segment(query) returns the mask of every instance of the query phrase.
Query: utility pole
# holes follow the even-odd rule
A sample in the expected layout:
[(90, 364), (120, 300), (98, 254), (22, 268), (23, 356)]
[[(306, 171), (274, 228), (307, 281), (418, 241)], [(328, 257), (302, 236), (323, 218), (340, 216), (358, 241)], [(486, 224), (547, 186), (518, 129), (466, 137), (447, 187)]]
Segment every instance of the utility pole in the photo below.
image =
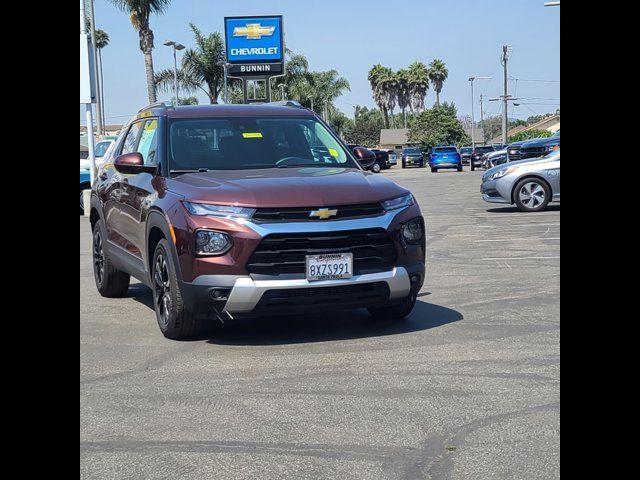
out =
[[(91, 45), (93, 61), (93, 77), (99, 81), (97, 60), (96, 45), (95, 23), (94, 16), (94, 4), (93, 0), (88, 1), (90, 24)], [(98, 89), (96, 101), (96, 121), (97, 133), (100, 137), (103, 133), (103, 121), (100, 88), (98, 84)]]
[(480, 106), (481, 120), (481, 124), (483, 124), (483, 94), (480, 94)]
[[(471, 118), (472, 116), (471, 126), (472, 148), (475, 149), (475, 133), (474, 104), (474, 93), (473, 82), (476, 80), (489, 80), (493, 77), (483, 76), (471, 76), (468, 80), (471, 85)], [(471, 170), (474, 170), (473, 162), (470, 162)]]
[[(85, 59), (81, 59), (81, 103), (84, 103), (85, 107), (88, 149), (90, 164), (90, 182), (92, 186), (95, 180), (96, 170), (94, 151), (94, 147), (93, 124), (91, 99), (88, 98), (90, 92), (94, 92), (93, 83), (94, 79), (91, 72), (90, 57), (91, 53), (88, 49), (88, 45), (84, 43), (87, 37), (86, 26), (86, 20), (84, 0), (80, 0), (80, 24), (81, 46), (81, 56), (85, 51), (86, 55)], [(84, 85), (87, 89), (87, 97), (83, 99), (82, 88), (83, 76), (82, 69), (83, 61), (86, 67), (84, 80), (88, 80), (89, 85)], [(85, 194), (84, 198), (86, 207), (85, 209), (85, 217), (89, 214), (88, 202), (89, 200), (89, 195)], [(82, 45), (87, 45), (85, 50)]]
[(507, 110), (508, 102), (508, 86), (507, 67), (509, 51), (509, 45), (503, 45), (502, 50), (501, 64), (503, 65), (504, 78), (503, 79), (504, 84), (503, 101), (503, 108), (502, 131), (502, 143), (505, 144), (507, 143), (507, 130), (508, 114)]

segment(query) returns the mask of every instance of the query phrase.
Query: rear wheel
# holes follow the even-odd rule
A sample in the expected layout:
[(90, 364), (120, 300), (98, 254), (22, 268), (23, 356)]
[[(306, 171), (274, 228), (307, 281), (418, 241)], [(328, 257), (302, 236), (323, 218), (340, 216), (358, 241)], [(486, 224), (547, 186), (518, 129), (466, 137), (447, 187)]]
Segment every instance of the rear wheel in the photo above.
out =
[(371, 168), (372, 172), (376, 173), (380, 173), (380, 172), (382, 169), (381, 163), (375, 162), (372, 166)]
[(525, 212), (530, 212), (543, 210), (546, 207), (550, 200), (551, 194), (548, 186), (541, 180), (534, 178), (527, 178), (520, 181), (516, 186), (514, 190), (514, 200), (519, 210)]
[(431, 172), (433, 173), (437, 173), (437, 168), (433, 167), (431, 167)]
[(161, 239), (156, 247), (153, 258), (152, 269), (153, 289), (154, 307), (159, 327), (164, 336), (171, 339), (178, 339), (196, 335), (202, 331), (204, 326), (202, 321), (195, 318), (194, 314), (185, 305), (177, 276), (175, 265), (169, 249), (169, 244), (165, 239)]
[(370, 314), (377, 320), (399, 320), (404, 318), (410, 314), (415, 305), (417, 297), (416, 293), (412, 293), (404, 298), (400, 303), (382, 307), (372, 307), (367, 309)]
[(470, 170), (473, 171), (475, 170), (475, 166), (473, 162), (474, 161), (470, 161)]
[(114, 268), (108, 255), (105, 249), (106, 239), (106, 230), (101, 219), (94, 225), (92, 246), (94, 278), (96, 286), (100, 294), (105, 297), (121, 297), (125, 295), (128, 289), (130, 281), (130, 275)]
[(403, 160), (402, 165), (403, 170), (405, 167), (406, 169), (406, 164)]
[(464, 171), (463, 170), (463, 166), (461, 165), (460, 165), (457, 167), (457, 171), (460, 172)]

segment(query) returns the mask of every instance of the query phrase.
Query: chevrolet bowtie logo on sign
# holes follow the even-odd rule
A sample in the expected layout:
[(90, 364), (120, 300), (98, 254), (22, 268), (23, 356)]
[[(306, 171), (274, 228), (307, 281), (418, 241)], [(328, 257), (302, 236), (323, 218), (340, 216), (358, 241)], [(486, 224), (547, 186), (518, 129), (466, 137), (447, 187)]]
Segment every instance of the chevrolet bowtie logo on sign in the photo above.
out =
[(263, 26), (258, 23), (250, 23), (252, 24), (247, 24), (243, 27), (235, 27), (233, 31), (233, 37), (245, 37), (248, 39), (260, 39), (264, 36), (272, 36), (276, 26)]
[(328, 219), (333, 216), (337, 215), (338, 211), (335, 209), (322, 208), (317, 210), (313, 211), (310, 212), (309, 217), (311, 218)]

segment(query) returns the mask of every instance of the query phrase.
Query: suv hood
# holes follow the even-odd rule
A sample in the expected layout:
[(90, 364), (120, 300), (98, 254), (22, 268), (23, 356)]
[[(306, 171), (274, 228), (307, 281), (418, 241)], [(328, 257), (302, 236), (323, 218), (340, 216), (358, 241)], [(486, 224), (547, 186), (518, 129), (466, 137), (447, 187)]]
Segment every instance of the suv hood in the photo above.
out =
[(521, 148), (528, 147), (540, 147), (556, 145), (560, 143), (560, 137), (546, 137), (544, 138), (533, 139), (525, 142), (521, 145)]
[(305, 167), (241, 170), (223, 170), (184, 174), (167, 180), (167, 187), (174, 193), (183, 196), (185, 200), (204, 203), (227, 204), (250, 207), (270, 208), (287, 207), (315, 207), (377, 202), (401, 196), (410, 192), (381, 175), (369, 173), (356, 169), (334, 168), (306, 168)]

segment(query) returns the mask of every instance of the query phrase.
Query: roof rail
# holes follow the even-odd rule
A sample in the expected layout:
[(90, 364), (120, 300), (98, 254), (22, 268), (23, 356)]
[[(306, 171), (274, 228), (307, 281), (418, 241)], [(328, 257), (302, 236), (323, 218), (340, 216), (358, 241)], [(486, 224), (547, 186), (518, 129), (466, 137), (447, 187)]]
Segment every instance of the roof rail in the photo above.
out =
[(306, 109), (306, 107), (302, 106), (298, 101), (292, 100), (281, 100), (283, 101), (278, 101), (266, 102), (265, 105), (275, 105), (293, 107)]
[(144, 111), (145, 110), (158, 107), (173, 108), (173, 104), (170, 102), (159, 101), (148, 105), (138, 110), (138, 114)]

